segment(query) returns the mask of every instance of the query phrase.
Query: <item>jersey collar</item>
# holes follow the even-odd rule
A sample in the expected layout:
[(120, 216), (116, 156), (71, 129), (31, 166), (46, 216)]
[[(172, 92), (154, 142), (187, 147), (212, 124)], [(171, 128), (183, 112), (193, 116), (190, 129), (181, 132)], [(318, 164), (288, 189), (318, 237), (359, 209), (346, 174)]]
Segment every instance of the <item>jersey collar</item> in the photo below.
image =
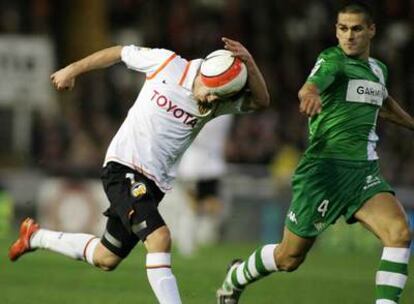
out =
[(194, 81), (200, 68), (201, 64), (203, 60), (201, 59), (196, 59), (189, 62), (190, 65), (188, 69), (187, 75), (182, 84), (183, 87), (192, 92), (192, 89)]

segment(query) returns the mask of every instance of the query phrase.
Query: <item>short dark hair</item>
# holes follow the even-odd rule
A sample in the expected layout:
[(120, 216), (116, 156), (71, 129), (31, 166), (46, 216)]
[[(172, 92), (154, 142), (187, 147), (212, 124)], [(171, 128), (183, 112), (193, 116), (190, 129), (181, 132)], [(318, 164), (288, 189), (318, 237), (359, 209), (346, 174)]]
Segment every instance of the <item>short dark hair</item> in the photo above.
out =
[(368, 25), (375, 23), (374, 19), (374, 13), (372, 9), (368, 4), (361, 1), (349, 1), (341, 7), (338, 11), (338, 14), (343, 13), (363, 14), (366, 20)]

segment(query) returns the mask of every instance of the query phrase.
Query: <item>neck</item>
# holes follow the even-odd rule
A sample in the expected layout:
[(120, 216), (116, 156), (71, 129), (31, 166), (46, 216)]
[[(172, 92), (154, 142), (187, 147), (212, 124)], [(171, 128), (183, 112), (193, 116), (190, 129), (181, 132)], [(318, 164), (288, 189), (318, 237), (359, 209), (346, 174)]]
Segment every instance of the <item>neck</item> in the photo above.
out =
[(357, 57), (360, 59), (366, 61), (368, 60), (370, 53), (370, 48), (369, 47), (365, 50), (366, 51)]

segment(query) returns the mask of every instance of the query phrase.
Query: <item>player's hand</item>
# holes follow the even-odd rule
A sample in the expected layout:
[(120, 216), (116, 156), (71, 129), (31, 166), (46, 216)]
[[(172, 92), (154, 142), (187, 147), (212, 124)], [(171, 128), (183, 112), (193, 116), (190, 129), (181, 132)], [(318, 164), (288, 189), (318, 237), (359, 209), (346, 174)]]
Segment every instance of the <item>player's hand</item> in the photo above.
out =
[(310, 117), (320, 113), (322, 108), (321, 100), (319, 95), (315, 94), (308, 94), (304, 96), (303, 96), (300, 102), (300, 111), (301, 113)]
[(62, 68), (64, 69), (59, 70), (51, 75), (50, 78), (55, 88), (60, 91), (63, 90), (72, 90), (75, 84), (75, 77), (72, 76), (69, 67)]
[(252, 59), (252, 57), (248, 50), (239, 42), (225, 37), (223, 37), (222, 40), (224, 43), (224, 48), (230, 51), (237, 57), (241, 60), (246, 63), (250, 60)]

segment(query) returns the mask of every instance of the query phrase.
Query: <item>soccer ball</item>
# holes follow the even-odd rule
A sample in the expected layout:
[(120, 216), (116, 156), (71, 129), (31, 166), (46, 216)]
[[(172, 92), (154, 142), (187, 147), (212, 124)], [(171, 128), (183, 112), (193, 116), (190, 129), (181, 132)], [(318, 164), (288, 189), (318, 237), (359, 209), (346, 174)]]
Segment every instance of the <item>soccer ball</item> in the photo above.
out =
[(203, 61), (200, 68), (201, 78), (202, 83), (210, 89), (212, 93), (221, 96), (228, 96), (237, 93), (245, 86), (247, 79), (247, 69), (244, 63), (238, 58), (234, 57), (233, 53), (227, 50), (221, 49), (222, 50), (217, 50), (209, 54)]

